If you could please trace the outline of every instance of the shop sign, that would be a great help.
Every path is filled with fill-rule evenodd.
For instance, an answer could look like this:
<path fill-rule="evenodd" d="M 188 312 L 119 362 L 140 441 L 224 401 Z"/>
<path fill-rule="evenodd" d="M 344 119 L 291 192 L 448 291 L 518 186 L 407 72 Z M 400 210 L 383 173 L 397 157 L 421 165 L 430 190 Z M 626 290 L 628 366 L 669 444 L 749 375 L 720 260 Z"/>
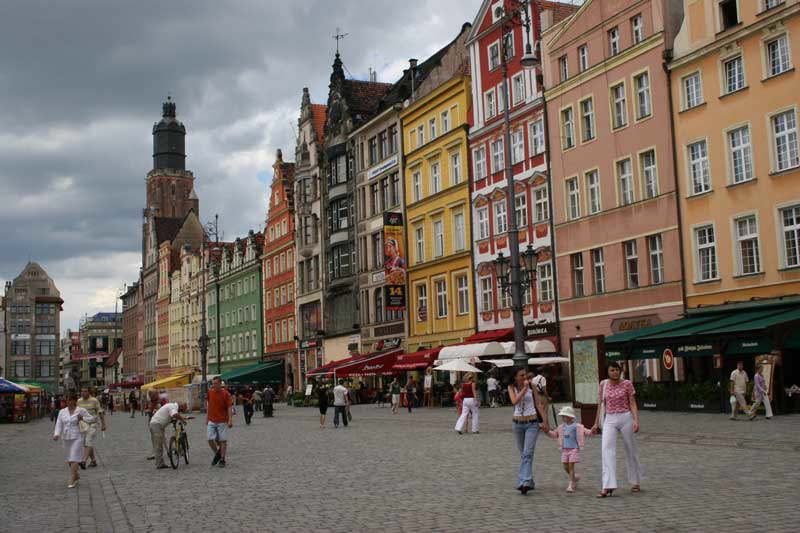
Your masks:
<path fill-rule="evenodd" d="M 672 351 L 668 348 L 663 351 L 662 358 L 663 364 L 665 369 L 670 370 L 673 368 L 674 362 L 674 356 Z"/>
<path fill-rule="evenodd" d="M 308 340 L 307 341 L 303 341 L 299 344 L 301 349 L 306 349 L 318 346 L 318 341 L 314 340 Z"/>
<path fill-rule="evenodd" d="M 611 327 L 612 333 L 616 334 L 652 326 L 662 323 L 658 315 L 653 314 L 651 315 L 643 315 L 639 316 L 614 319 L 611 323 Z"/>
<path fill-rule="evenodd" d="M 395 155 L 384 162 L 376 166 L 369 169 L 367 173 L 367 179 L 371 179 L 380 174 L 390 169 L 398 164 L 398 157 L 399 156 Z"/>
<path fill-rule="evenodd" d="M 372 283 L 380 283 L 384 282 L 386 278 L 385 271 L 380 271 L 372 273 Z"/>
<path fill-rule="evenodd" d="M 11 334 L 11 339 L 14 340 L 30 340 L 31 337 L 30 334 Z"/>
<path fill-rule="evenodd" d="M 545 323 L 543 324 L 532 324 L 526 325 L 526 329 L 525 333 L 527 338 L 542 336 L 553 336 L 557 334 L 557 327 L 555 323 Z"/>
<path fill-rule="evenodd" d="M 710 356 L 715 353 L 714 346 L 710 343 L 701 343 L 699 344 L 691 344 L 681 345 L 677 347 L 677 356 L 685 357 L 700 356 Z"/>
<path fill-rule="evenodd" d="M 364 372 L 370 371 L 383 369 L 385 365 L 382 363 L 380 364 L 370 365 L 366 365 L 362 368 Z"/>
<path fill-rule="evenodd" d="M 386 339 L 383 341 L 384 345 L 383 343 L 384 348 L 396 348 L 400 346 L 402 338 L 398 337 L 393 337 L 395 338 Z"/>
<path fill-rule="evenodd" d="M 727 354 L 769 353 L 772 349 L 772 345 L 768 338 L 752 338 L 748 339 L 731 341 L 727 346 L 725 350 L 726 355 Z"/>

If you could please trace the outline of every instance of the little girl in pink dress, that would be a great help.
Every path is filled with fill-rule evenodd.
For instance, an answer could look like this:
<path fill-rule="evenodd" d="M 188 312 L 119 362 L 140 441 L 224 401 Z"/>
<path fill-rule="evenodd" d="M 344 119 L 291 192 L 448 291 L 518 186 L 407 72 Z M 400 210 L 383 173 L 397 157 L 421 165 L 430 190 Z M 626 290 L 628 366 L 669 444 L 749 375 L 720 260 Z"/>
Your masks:
<path fill-rule="evenodd" d="M 562 463 L 569 479 L 569 483 L 566 491 L 569 493 L 574 493 L 580 478 L 576 473 L 575 465 L 580 462 L 580 449 L 584 447 L 585 441 L 585 436 L 592 434 L 591 430 L 586 428 L 581 424 L 575 424 L 575 413 L 573 407 L 567 406 L 560 410 L 559 415 L 562 419 L 562 423 L 555 429 L 548 432 L 547 435 L 554 439 L 558 439 L 559 445 L 562 451 Z"/>

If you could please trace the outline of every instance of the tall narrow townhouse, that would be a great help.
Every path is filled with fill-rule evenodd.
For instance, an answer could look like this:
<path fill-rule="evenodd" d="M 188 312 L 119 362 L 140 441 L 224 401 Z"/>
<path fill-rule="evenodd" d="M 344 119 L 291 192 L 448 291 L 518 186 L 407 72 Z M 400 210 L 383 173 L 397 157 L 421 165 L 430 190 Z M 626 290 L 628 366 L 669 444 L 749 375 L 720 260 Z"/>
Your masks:
<path fill-rule="evenodd" d="M 525 50 L 527 35 L 522 25 L 505 28 L 499 6 L 510 8 L 513 3 L 483 0 L 467 39 L 472 73 L 472 120 L 470 126 L 472 235 L 478 311 L 477 327 L 481 340 L 511 340 L 514 335 L 510 293 L 503 291 L 492 262 L 502 253 L 507 259 L 510 255 L 508 212 L 513 207 L 519 233 L 519 248 L 522 253 L 530 246 L 537 254 L 537 279 L 523 294 L 523 317 L 532 338 L 546 338 L 556 345 L 557 340 L 549 181 L 545 156 L 546 145 L 542 88 L 538 80 L 539 69 L 524 68 L 520 61 Z M 532 20 L 537 21 L 544 12 L 556 22 L 572 15 L 578 7 L 557 2 L 533 2 L 527 6 Z M 504 137 L 504 114 L 506 101 L 509 105 L 512 171 L 515 183 L 514 206 L 508 206 Z M 509 96 L 504 96 L 503 85 L 502 52 L 504 37 L 506 41 L 506 58 Z M 539 37 L 539 24 L 533 23 L 531 46 L 536 50 Z"/>
<path fill-rule="evenodd" d="M 571 351 L 575 402 L 595 404 L 598 374 L 603 372 L 603 340 L 606 335 L 674 319 L 683 311 L 680 250 L 667 79 L 662 58 L 670 47 L 681 21 L 679 5 L 664 0 L 586 0 L 575 15 L 542 31 L 542 40 L 547 122 L 552 178 L 561 344 Z M 658 378 L 658 359 L 645 366 L 635 366 L 634 379 L 641 380 L 647 375 Z"/>
<path fill-rule="evenodd" d="M 467 158 L 468 146 L 468 118 L 471 95 L 469 56 L 465 44 L 472 26 L 466 22 L 457 37 L 441 52 L 437 63 L 415 90 L 402 112 L 404 172 L 407 213 L 406 227 L 408 247 L 408 294 L 409 302 L 407 351 L 412 352 L 423 348 L 462 342 L 475 331 L 470 216 L 470 202 Z"/>
<path fill-rule="evenodd" d="M 322 268 L 325 264 L 322 247 L 321 202 L 324 129 L 328 106 L 312 103 L 308 89 L 304 87 L 298 124 L 298 135 L 295 156 L 295 212 L 296 284 L 295 315 L 297 319 L 297 383 L 304 386 L 306 371 L 322 365 L 326 362 L 323 351 Z"/>

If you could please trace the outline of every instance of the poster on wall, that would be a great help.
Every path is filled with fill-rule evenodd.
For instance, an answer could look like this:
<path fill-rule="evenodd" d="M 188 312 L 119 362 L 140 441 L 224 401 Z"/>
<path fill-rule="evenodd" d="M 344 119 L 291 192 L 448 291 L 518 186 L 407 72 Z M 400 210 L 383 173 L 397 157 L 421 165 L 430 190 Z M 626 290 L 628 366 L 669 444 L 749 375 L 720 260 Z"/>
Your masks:
<path fill-rule="evenodd" d="M 384 216 L 384 228 L 383 232 L 385 285 L 385 309 L 393 311 L 404 311 L 406 307 L 406 262 L 403 237 L 403 217 L 401 213 L 386 212 Z"/>
<path fill-rule="evenodd" d="M 572 339 L 571 344 L 571 348 L 573 375 L 575 392 L 575 402 L 583 404 L 596 404 L 597 402 L 599 375 L 598 356 L 598 340 L 595 338 L 588 338 L 584 339 Z"/>

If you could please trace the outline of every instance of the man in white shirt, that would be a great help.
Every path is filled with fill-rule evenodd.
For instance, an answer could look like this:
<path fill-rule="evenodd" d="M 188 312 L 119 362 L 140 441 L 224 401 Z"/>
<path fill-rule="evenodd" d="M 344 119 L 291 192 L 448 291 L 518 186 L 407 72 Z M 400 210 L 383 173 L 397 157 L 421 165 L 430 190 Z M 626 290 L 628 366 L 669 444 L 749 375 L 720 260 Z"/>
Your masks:
<path fill-rule="evenodd" d="M 731 392 L 735 397 L 737 401 L 736 404 L 732 404 L 732 411 L 730 419 L 736 419 L 737 411 L 741 407 L 742 411 L 746 413 L 748 408 L 745 397 L 749 380 L 747 373 L 744 370 L 744 365 L 742 361 L 738 361 L 737 364 L 737 368 L 732 372 L 730 377 L 731 387 Z"/>
<path fill-rule="evenodd" d="M 490 403 L 490 407 L 497 407 L 497 387 L 498 381 L 494 376 L 490 376 L 487 380 L 487 390 Z"/>
<path fill-rule="evenodd" d="M 180 403 L 168 403 L 160 407 L 153 415 L 150 421 L 150 430 L 154 456 L 157 469 L 168 468 L 163 459 L 163 452 L 165 436 L 165 430 L 168 424 L 174 419 L 180 420 L 185 423 L 187 419 L 180 415 L 180 411 L 187 411 L 187 403 Z"/>
<path fill-rule="evenodd" d="M 432 375 L 432 371 L 431 367 L 428 367 L 424 376 L 424 391 L 423 402 L 425 406 L 429 408 L 432 407 Z"/>
<path fill-rule="evenodd" d="M 338 429 L 339 423 L 339 417 L 341 413 L 344 427 L 348 427 L 348 422 L 346 410 L 349 400 L 348 389 L 344 385 L 342 380 L 340 380 L 338 385 L 333 389 L 334 401 L 334 406 L 335 410 L 334 415 L 334 427 Z"/>

